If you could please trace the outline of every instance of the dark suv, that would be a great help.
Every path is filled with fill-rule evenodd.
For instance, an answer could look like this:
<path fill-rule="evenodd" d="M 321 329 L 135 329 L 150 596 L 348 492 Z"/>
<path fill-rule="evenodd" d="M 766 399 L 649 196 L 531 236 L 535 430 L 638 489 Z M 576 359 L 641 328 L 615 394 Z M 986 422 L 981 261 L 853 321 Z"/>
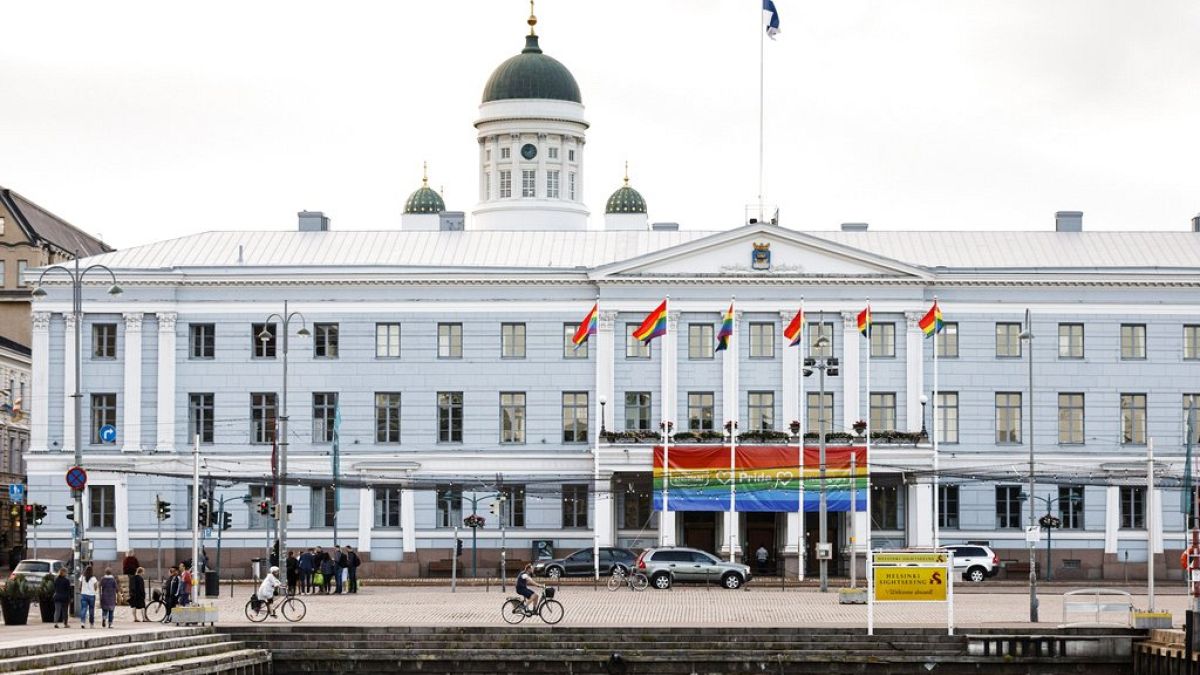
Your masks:
<path fill-rule="evenodd" d="M 593 556 L 593 547 L 578 550 L 560 559 L 539 561 L 534 563 L 534 573 L 555 579 L 565 576 L 591 576 L 596 568 Z M 632 550 L 613 547 L 599 547 L 599 570 L 601 575 L 610 575 L 618 568 L 627 573 L 631 569 L 637 556 Z"/>

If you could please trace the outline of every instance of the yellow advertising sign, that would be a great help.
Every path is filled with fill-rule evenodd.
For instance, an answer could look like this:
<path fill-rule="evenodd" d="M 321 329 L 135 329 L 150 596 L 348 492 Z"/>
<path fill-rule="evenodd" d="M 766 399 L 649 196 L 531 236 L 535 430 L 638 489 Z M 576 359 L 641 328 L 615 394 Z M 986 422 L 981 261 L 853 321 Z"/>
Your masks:
<path fill-rule="evenodd" d="M 944 565 L 948 562 L 949 556 L 945 553 L 929 553 L 907 552 L 881 553 L 874 554 L 873 559 L 874 563 L 879 564 L 940 564 Z"/>
<path fill-rule="evenodd" d="M 874 569 L 875 601 L 922 601 L 943 602 L 947 601 L 947 573 L 945 569 L 912 567 L 880 567 Z"/>

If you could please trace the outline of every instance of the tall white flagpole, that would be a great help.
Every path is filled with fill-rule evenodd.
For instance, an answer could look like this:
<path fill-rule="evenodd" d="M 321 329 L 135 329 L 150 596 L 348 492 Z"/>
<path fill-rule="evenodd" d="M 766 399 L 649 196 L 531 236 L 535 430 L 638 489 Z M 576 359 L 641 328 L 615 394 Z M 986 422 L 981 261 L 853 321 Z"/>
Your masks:
<path fill-rule="evenodd" d="M 661 546 L 669 545 L 666 529 L 669 509 L 669 464 L 670 430 L 667 424 L 667 420 L 663 420 L 662 426 L 663 444 L 663 477 L 662 500 L 662 513 L 660 517 L 659 537 Z M 660 350 L 662 357 L 662 369 L 667 368 L 665 347 L 666 339 L 670 339 L 669 326 L 669 293 L 664 299 L 664 317 L 667 321 L 667 333 L 663 335 L 664 341 L 663 346 Z M 668 401 L 665 389 L 661 393 L 665 401 Z M 669 538 L 673 542 L 673 536 Z M 659 378 L 669 380 L 670 378 Z"/>
<path fill-rule="evenodd" d="M 764 150 L 764 137 L 765 115 L 764 97 L 765 71 L 765 39 L 766 27 L 761 25 L 763 13 L 760 8 L 759 15 L 760 54 L 759 129 L 759 155 L 758 178 L 758 222 L 763 222 Z"/>
<path fill-rule="evenodd" d="M 933 509 L 932 513 L 933 545 L 936 549 L 940 544 L 940 497 L 939 493 L 940 473 L 938 443 L 938 423 L 939 409 L 938 386 L 938 333 L 935 316 L 935 329 L 933 335 L 933 410 L 934 414 L 932 422 L 933 436 L 932 446 L 933 450 Z M 934 295 L 934 305 L 937 306 L 937 297 Z"/>
<path fill-rule="evenodd" d="M 868 318 L 868 343 L 866 353 L 866 405 L 867 413 L 865 419 L 867 424 L 865 446 L 867 455 L 864 469 L 868 476 L 870 471 L 869 466 L 871 451 L 871 435 L 872 429 L 870 416 L 871 412 L 871 392 L 870 379 L 872 354 L 871 336 L 873 332 L 873 319 L 868 298 L 867 302 Z M 852 470 L 851 483 L 852 487 L 851 494 L 851 523 L 852 531 L 856 531 L 853 514 L 857 514 L 857 477 Z M 870 491 L 868 482 L 866 504 L 866 517 L 867 523 L 865 548 L 870 549 L 870 533 L 871 529 L 870 516 Z M 852 547 L 852 551 L 857 551 L 858 541 Z"/>
<path fill-rule="evenodd" d="M 730 504 L 728 536 L 729 540 L 729 556 L 730 562 L 735 562 L 736 546 L 736 534 L 738 529 L 736 525 L 736 453 L 738 424 L 737 420 L 739 405 L 737 399 L 737 388 L 735 385 L 734 390 L 735 403 L 732 407 L 734 411 L 730 432 Z M 724 351 L 723 359 L 728 359 L 731 350 L 736 350 L 735 337 L 737 332 L 736 321 L 736 311 L 731 318 L 731 325 L 733 333 L 729 337 L 729 345 Z M 731 309 L 735 299 L 732 295 L 730 305 Z M 735 360 L 733 367 L 737 367 L 736 358 L 736 351 L 734 355 Z M 736 383 L 736 376 L 733 381 Z"/>

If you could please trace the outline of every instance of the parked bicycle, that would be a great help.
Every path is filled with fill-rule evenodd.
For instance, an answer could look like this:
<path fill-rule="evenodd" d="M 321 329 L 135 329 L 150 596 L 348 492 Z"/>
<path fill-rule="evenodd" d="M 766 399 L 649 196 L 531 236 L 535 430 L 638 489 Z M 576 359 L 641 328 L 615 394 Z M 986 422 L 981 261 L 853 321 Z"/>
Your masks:
<path fill-rule="evenodd" d="M 163 601 L 161 591 L 155 588 L 152 592 L 152 599 L 141 612 L 141 618 L 145 621 L 161 622 L 166 617 L 166 606 Z M 135 616 L 138 610 L 134 610 Z"/>
<path fill-rule="evenodd" d="M 548 586 L 544 591 L 535 609 L 531 612 L 526 610 L 524 599 L 520 596 L 513 597 L 505 601 L 502 606 L 502 615 L 505 621 L 510 624 L 519 624 L 528 616 L 538 615 L 546 624 L 556 624 L 561 621 L 565 613 L 563 606 L 554 598 L 556 589 Z"/>
<path fill-rule="evenodd" d="M 306 606 L 303 601 L 293 595 L 288 595 L 276 606 L 274 597 L 268 601 L 261 601 L 255 593 L 245 605 L 245 615 L 252 622 L 262 622 L 269 616 L 277 616 L 276 608 L 288 622 L 298 622 L 306 616 Z"/>
<path fill-rule="evenodd" d="M 631 590 L 638 591 L 644 590 L 649 586 L 649 581 L 646 575 L 639 571 L 633 571 L 626 574 L 623 568 L 617 567 L 608 579 L 607 586 L 610 591 L 615 591 L 624 586 L 628 586 Z"/>

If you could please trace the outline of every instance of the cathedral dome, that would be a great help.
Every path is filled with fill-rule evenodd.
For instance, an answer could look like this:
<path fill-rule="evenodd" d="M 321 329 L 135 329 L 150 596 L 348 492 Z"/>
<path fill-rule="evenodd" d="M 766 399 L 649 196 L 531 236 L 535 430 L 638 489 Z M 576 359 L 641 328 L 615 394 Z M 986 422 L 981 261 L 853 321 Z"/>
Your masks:
<path fill-rule="evenodd" d="M 445 211 L 445 205 L 441 196 L 427 184 L 427 179 L 423 179 L 422 187 L 412 193 L 405 202 L 404 214 L 437 214 Z"/>
<path fill-rule="evenodd" d="M 482 103 L 508 99 L 550 99 L 582 103 L 579 87 L 571 72 L 559 61 L 543 53 L 538 44 L 538 35 L 526 35 L 526 45 L 520 54 L 511 57 L 495 69 L 486 83 L 482 97 Z"/>
<path fill-rule="evenodd" d="M 643 214 L 647 212 L 646 202 L 640 193 L 629 185 L 628 177 L 626 177 L 624 185 L 612 194 L 607 201 L 605 212 L 607 214 L 634 213 Z"/>

